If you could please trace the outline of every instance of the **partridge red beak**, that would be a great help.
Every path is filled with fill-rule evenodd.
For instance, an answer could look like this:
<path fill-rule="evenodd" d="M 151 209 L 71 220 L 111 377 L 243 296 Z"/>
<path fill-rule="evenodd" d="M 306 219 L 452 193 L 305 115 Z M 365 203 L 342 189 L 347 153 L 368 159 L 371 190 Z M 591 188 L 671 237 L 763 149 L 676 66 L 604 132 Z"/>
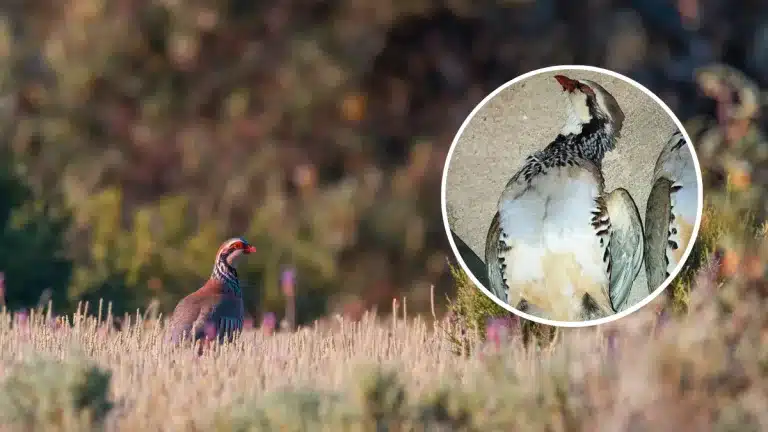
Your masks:
<path fill-rule="evenodd" d="M 249 254 L 252 253 L 256 252 L 256 248 L 254 246 L 250 245 L 245 249 L 245 253 Z"/>
<path fill-rule="evenodd" d="M 559 82 L 562 87 L 564 91 L 572 92 L 576 89 L 578 85 L 578 81 L 569 78 L 563 75 L 555 75 L 554 78 Z"/>

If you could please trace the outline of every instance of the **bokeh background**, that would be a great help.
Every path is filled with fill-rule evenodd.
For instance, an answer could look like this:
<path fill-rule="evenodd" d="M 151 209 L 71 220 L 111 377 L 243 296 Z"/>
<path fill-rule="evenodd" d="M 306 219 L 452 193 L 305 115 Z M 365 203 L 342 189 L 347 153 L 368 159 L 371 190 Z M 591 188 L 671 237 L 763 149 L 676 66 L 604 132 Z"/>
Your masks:
<path fill-rule="evenodd" d="M 452 289 L 447 261 L 451 256 L 440 215 L 439 188 L 445 155 L 461 122 L 486 94 L 518 74 L 552 64 L 588 64 L 609 68 L 630 76 L 657 93 L 683 120 L 705 118 L 696 125 L 710 125 L 718 119 L 715 101 L 702 92 L 694 71 L 714 61 L 730 64 L 764 87 L 768 82 L 768 3 L 757 1 L 696 0 L 382 1 L 353 0 L 311 1 L 12 0 L 0 5 L 0 270 L 5 275 L 5 304 L 13 310 L 52 301 L 57 312 L 71 311 L 79 301 L 111 300 L 116 314 L 152 307 L 167 313 L 177 300 L 200 286 L 209 275 L 217 246 L 228 236 L 243 235 L 260 249 L 241 269 L 248 312 L 256 318 L 270 311 L 282 316 L 285 301 L 279 278 L 285 269 L 295 269 L 297 320 L 302 323 L 333 311 L 354 315 L 366 308 L 391 304 L 392 298 L 407 296 L 410 312 L 430 308 L 430 285 L 435 285 L 439 310 Z M 762 131 L 765 121 L 749 117 L 748 131 Z"/>

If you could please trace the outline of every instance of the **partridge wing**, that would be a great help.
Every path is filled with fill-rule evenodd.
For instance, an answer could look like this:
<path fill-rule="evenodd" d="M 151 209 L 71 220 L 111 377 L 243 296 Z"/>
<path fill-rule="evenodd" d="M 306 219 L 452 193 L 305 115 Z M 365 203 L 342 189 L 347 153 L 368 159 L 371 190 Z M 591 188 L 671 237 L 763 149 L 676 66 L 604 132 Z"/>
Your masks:
<path fill-rule="evenodd" d="M 648 239 L 651 244 L 649 252 L 654 254 L 651 261 L 646 263 L 646 271 L 649 275 L 649 290 L 655 290 L 677 266 L 692 237 L 699 204 L 699 185 L 692 154 L 680 130 L 675 130 L 670 136 L 660 154 L 655 167 L 653 188 L 647 204 L 646 225 L 651 225 L 653 230 Z"/>
<path fill-rule="evenodd" d="M 608 194 L 605 200 L 605 206 L 610 222 L 610 237 L 608 243 L 609 265 L 609 293 L 612 306 L 615 312 L 620 311 L 629 296 L 633 284 L 641 268 L 643 259 L 643 228 L 639 212 L 635 203 L 628 191 L 622 188 L 618 188 Z"/>
<path fill-rule="evenodd" d="M 175 342 L 180 340 L 183 335 L 187 337 L 194 336 L 194 327 L 200 315 L 201 309 L 201 305 L 197 298 L 192 295 L 188 295 L 179 302 L 172 313 L 169 324 L 171 340 Z"/>
<path fill-rule="evenodd" d="M 667 271 L 668 263 L 667 251 L 671 217 L 671 202 L 670 197 L 672 182 L 665 178 L 659 178 L 654 183 L 647 202 L 645 221 L 645 266 L 649 293 L 655 291 L 669 275 Z"/>
<path fill-rule="evenodd" d="M 485 254 L 486 269 L 487 273 L 488 289 L 494 296 L 503 301 L 509 303 L 507 292 L 506 285 L 503 279 L 504 257 L 500 253 L 502 248 L 506 249 L 510 248 L 500 242 L 500 237 L 501 233 L 499 221 L 501 216 L 497 210 L 492 220 L 486 237 Z"/>
<path fill-rule="evenodd" d="M 672 174 L 668 177 L 672 182 L 670 189 L 670 209 L 671 213 L 670 220 L 668 248 L 669 262 L 666 272 L 671 273 L 677 266 L 682 259 L 682 255 L 687 248 L 691 241 L 699 204 L 699 185 L 692 153 L 680 131 L 675 131 L 671 136 L 667 145 L 671 149 L 669 158 L 664 163 L 664 169 Z"/>

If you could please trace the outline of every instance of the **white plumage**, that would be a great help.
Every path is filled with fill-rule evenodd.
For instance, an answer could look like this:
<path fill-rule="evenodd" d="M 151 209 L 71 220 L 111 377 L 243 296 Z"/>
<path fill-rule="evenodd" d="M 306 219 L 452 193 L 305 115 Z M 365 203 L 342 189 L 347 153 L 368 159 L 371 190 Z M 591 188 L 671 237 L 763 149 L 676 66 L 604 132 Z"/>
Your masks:
<path fill-rule="evenodd" d="M 540 276 L 543 271 L 540 260 L 544 253 L 563 254 L 573 253 L 585 274 L 598 280 L 605 280 L 605 269 L 595 263 L 602 260 L 602 249 L 594 230 L 590 224 L 591 211 L 595 208 L 593 202 L 602 194 L 602 187 L 588 171 L 570 167 L 562 167 L 551 170 L 547 175 L 532 180 L 530 192 L 515 200 L 505 200 L 500 203 L 501 227 L 503 232 L 502 241 L 508 243 L 506 239 L 512 236 L 517 247 L 513 254 L 517 263 L 515 267 L 517 273 L 510 272 L 504 273 L 510 283 L 531 281 Z"/>

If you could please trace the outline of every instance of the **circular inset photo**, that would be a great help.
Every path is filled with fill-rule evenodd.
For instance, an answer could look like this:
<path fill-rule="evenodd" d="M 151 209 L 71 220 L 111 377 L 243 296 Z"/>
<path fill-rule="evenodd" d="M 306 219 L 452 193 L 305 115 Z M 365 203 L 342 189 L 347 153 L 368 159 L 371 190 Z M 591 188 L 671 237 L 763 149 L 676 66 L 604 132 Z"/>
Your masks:
<path fill-rule="evenodd" d="M 611 71 L 589 66 L 555 66 L 527 73 L 498 88 L 475 107 L 460 128 L 449 151 L 443 174 L 441 202 L 445 227 L 454 253 L 471 280 L 498 305 L 527 319 L 549 325 L 581 327 L 613 321 L 634 312 L 660 294 L 679 273 L 698 235 L 703 205 L 703 191 L 700 167 L 689 137 L 674 113 L 655 95 L 635 81 Z"/>

